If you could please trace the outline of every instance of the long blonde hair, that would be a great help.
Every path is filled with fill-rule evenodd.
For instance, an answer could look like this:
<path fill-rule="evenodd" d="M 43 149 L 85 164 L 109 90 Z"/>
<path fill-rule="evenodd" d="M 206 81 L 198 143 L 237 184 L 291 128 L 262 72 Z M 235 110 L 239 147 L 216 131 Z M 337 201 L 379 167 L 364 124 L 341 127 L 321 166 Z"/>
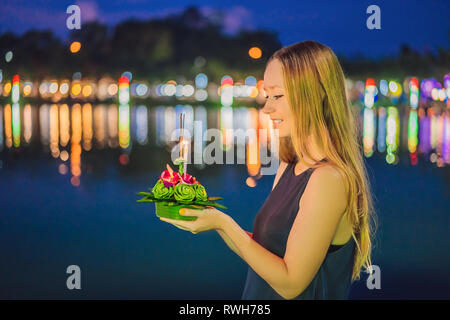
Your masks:
<path fill-rule="evenodd" d="M 307 141 L 310 135 L 316 138 L 317 147 L 324 152 L 326 163 L 333 165 L 341 172 L 344 178 L 348 197 L 345 215 L 353 227 L 352 236 L 356 244 L 352 280 L 359 279 L 362 266 L 370 271 L 371 259 L 372 239 L 375 232 L 375 222 L 372 196 L 359 142 L 359 131 L 347 98 L 346 93 L 344 73 L 336 56 L 330 48 L 315 41 L 304 41 L 279 49 L 269 59 L 267 63 L 274 59 L 278 59 L 282 65 L 286 94 L 290 107 L 294 124 L 291 129 L 291 136 L 286 138 L 280 138 L 280 159 L 285 162 L 299 162 L 308 167 L 319 167 L 325 162 L 314 158 L 308 146 Z M 305 159 L 312 159 L 315 163 L 310 163 Z"/>

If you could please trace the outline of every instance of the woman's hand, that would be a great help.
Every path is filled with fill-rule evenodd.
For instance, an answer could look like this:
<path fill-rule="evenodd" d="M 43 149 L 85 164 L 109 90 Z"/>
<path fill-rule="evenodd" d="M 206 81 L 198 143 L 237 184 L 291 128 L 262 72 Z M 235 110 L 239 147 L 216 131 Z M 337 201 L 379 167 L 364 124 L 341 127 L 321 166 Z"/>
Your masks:
<path fill-rule="evenodd" d="M 224 218 L 227 215 L 213 207 L 209 206 L 201 210 L 184 208 L 180 209 L 179 214 L 183 216 L 194 216 L 198 218 L 193 221 L 180 220 L 164 218 L 160 218 L 160 220 L 167 222 L 181 229 L 192 232 L 194 234 L 205 231 L 212 230 L 220 230 L 223 228 L 223 224 Z"/>

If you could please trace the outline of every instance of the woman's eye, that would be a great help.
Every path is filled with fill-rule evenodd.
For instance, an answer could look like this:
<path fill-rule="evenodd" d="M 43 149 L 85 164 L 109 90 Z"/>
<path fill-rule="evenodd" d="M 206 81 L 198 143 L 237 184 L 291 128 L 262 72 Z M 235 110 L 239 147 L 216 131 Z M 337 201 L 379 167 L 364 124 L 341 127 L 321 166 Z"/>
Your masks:
<path fill-rule="evenodd" d="M 282 97 L 284 95 L 276 95 L 272 97 L 275 99 L 276 100 Z M 268 96 L 264 97 L 267 99 L 270 97 Z"/>

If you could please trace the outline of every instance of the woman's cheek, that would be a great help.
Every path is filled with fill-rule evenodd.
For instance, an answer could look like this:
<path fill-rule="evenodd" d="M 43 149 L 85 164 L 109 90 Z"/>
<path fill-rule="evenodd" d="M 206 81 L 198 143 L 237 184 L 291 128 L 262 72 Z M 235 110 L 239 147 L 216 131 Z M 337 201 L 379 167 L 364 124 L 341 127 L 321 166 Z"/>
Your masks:
<path fill-rule="evenodd" d="M 286 121 L 285 119 L 282 124 L 279 129 L 280 129 L 279 133 L 281 137 L 285 137 L 290 135 L 290 121 Z"/>

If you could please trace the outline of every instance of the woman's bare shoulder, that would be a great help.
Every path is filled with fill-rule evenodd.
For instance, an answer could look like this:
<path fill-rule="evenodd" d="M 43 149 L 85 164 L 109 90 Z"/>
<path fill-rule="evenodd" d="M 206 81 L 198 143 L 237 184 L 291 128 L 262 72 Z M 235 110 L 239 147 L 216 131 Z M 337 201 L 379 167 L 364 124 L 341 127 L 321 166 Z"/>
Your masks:
<path fill-rule="evenodd" d="M 345 206 L 346 202 L 346 186 L 343 174 L 336 166 L 329 164 L 325 164 L 316 168 L 311 175 L 308 185 L 303 198 L 305 200 L 311 196 L 314 197 L 318 194 L 327 194 L 327 198 L 333 198 L 333 202 L 337 205 L 341 205 Z"/>
<path fill-rule="evenodd" d="M 340 190 L 344 190 L 345 194 L 345 180 L 343 172 L 336 166 L 332 164 L 323 164 L 315 169 L 311 176 L 312 184 L 319 185 L 326 185 L 332 188 L 332 189 L 339 188 Z"/>
<path fill-rule="evenodd" d="M 311 177 L 315 177 L 315 179 L 319 179 L 319 180 L 338 184 L 344 182 L 344 178 L 342 172 L 335 166 L 331 164 L 323 164 L 315 169 Z"/>
<path fill-rule="evenodd" d="M 347 243 L 351 236 L 353 228 L 351 222 L 344 218 L 347 207 L 347 187 L 343 172 L 334 165 L 326 164 L 316 169 L 311 176 L 312 179 L 314 174 L 314 181 L 315 187 L 313 192 L 319 193 L 321 191 L 327 195 L 327 197 L 324 201 L 329 203 L 330 208 L 329 212 L 334 211 L 331 209 L 337 209 L 336 213 L 339 214 L 340 218 L 336 231 L 332 240 L 332 244 L 339 245 Z"/>

